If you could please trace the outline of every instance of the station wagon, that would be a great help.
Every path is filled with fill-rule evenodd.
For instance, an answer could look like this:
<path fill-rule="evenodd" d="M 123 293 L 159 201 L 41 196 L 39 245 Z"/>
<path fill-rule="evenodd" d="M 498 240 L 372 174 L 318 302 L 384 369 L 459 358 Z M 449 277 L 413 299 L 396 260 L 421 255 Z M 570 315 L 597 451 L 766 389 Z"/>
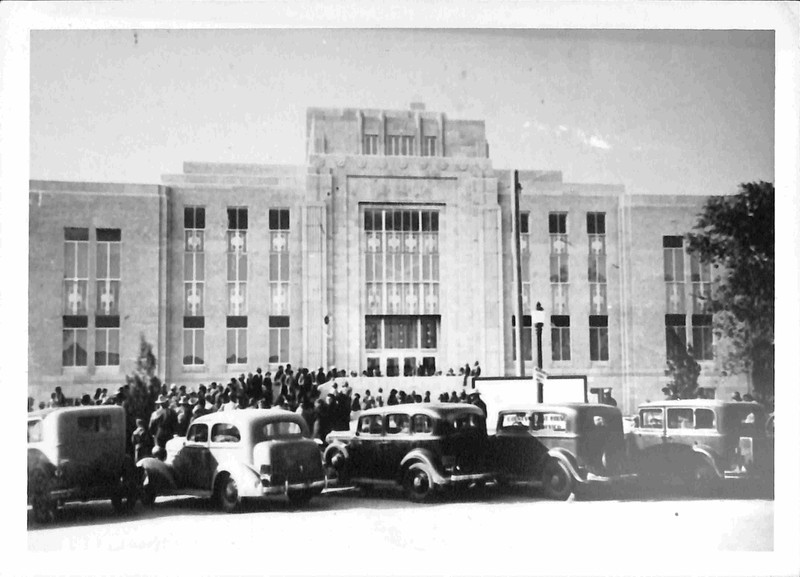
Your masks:
<path fill-rule="evenodd" d="M 767 416 L 763 407 L 757 403 L 698 399 L 653 402 L 640 405 L 638 411 L 638 425 L 633 429 L 629 448 L 636 471 L 644 479 L 677 480 L 699 493 L 708 493 L 720 488 L 722 478 L 745 478 L 771 485 L 774 472 L 774 457 L 772 441 L 767 432 Z"/>

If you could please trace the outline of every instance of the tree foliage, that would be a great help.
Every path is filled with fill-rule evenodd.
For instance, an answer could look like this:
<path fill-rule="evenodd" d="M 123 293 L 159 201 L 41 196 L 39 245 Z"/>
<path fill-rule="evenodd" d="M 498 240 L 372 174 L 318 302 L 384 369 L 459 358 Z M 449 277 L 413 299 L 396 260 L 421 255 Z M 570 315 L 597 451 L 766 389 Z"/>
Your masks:
<path fill-rule="evenodd" d="M 672 379 L 667 384 L 663 392 L 672 399 L 691 399 L 697 397 L 699 376 L 701 371 L 701 367 L 694 357 L 693 351 L 691 345 L 687 347 L 680 343 L 681 346 L 675 348 L 674 353 L 667 361 L 667 367 L 665 374 Z"/>
<path fill-rule="evenodd" d="M 714 313 L 714 332 L 717 339 L 717 354 L 724 370 L 735 373 L 752 371 L 754 390 L 765 397 L 772 396 L 774 388 L 774 184 L 762 182 L 741 184 L 737 195 L 709 197 L 692 232 L 688 235 L 690 252 L 698 255 L 702 262 L 713 264 L 719 276 L 715 283 L 709 309 Z"/>
<path fill-rule="evenodd" d="M 146 341 L 145 337 L 141 334 L 140 341 L 140 348 L 136 363 L 134 374 L 126 377 L 128 392 L 126 400 L 127 405 L 128 421 L 134 423 L 137 418 L 148 420 L 155 406 L 155 402 L 161 388 L 161 381 L 156 375 L 156 369 L 157 363 L 156 358 L 152 351 L 152 345 Z"/>

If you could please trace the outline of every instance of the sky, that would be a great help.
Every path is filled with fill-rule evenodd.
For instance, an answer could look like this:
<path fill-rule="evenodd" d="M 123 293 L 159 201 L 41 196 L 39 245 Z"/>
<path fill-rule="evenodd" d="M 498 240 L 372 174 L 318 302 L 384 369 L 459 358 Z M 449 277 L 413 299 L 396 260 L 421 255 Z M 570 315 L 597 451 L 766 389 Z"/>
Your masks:
<path fill-rule="evenodd" d="M 493 167 L 503 169 L 561 170 L 566 182 L 622 184 L 630 194 L 722 194 L 735 192 L 738 183 L 760 180 L 774 182 L 775 37 L 772 31 L 645 30 L 425 29 L 324 29 L 190 30 L 33 30 L 30 39 L 30 178 L 35 179 L 159 183 L 163 174 L 181 173 L 183 161 L 304 164 L 306 148 L 305 115 L 307 107 L 346 107 L 408 109 L 410 102 L 424 102 L 428 111 L 444 112 L 449 118 L 485 120 Z"/>

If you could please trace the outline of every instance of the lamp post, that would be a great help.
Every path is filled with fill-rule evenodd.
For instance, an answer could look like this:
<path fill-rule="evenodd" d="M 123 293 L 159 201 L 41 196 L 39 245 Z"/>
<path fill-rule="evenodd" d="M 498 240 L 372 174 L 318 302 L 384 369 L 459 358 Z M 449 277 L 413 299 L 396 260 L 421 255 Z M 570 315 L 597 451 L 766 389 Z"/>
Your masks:
<path fill-rule="evenodd" d="M 542 332 L 545 319 L 545 312 L 540 302 L 537 302 L 532 315 L 532 320 L 534 324 L 536 332 L 537 360 L 538 373 L 537 374 L 538 398 L 538 402 L 543 402 L 543 383 L 542 378 L 543 365 L 542 342 Z"/>

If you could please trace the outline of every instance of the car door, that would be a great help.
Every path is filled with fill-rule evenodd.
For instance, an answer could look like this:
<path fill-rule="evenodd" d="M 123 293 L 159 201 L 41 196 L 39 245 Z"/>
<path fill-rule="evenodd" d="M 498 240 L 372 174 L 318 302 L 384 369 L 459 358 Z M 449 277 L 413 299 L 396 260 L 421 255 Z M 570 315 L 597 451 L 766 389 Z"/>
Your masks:
<path fill-rule="evenodd" d="M 496 432 L 492 442 L 493 446 L 491 451 L 494 461 L 494 466 L 505 474 L 517 476 L 524 476 L 530 469 L 530 459 L 527 455 L 532 452 L 535 441 L 530 433 L 530 418 L 528 413 L 524 411 L 508 411 L 499 413 Z"/>
<path fill-rule="evenodd" d="M 411 419 L 408 414 L 398 413 L 388 413 L 385 418 L 385 434 L 379 446 L 377 472 L 380 479 L 396 479 L 399 472 L 401 460 L 411 449 L 413 439 L 411 435 Z"/>
<path fill-rule="evenodd" d="M 176 456 L 173 465 L 179 483 L 184 487 L 196 489 L 210 489 L 210 479 L 212 472 L 210 468 L 209 430 L 207 423 L 194 423 L 188 429 L 185 443 Z"/>
<path fill-rule="evenodd" d="M 383 440 L 383 416 L 379 414 L 374 414 L 360 417 L 356 434 L 348 445 L 350 468 L 351 477 L 375 478 L 377 470 L 379 445 Z"/>
<path fill-rule="evenodd" d="M 653 465 L 652 461 L 657 458 L 667 441 L 665 411 L 664 407 L 644 407 L 639 409 L 639 424 L 632 431 L 634 443 L 632 448 L 634 461 L 639 463 L 639 468 L 648 468 Z"/>

